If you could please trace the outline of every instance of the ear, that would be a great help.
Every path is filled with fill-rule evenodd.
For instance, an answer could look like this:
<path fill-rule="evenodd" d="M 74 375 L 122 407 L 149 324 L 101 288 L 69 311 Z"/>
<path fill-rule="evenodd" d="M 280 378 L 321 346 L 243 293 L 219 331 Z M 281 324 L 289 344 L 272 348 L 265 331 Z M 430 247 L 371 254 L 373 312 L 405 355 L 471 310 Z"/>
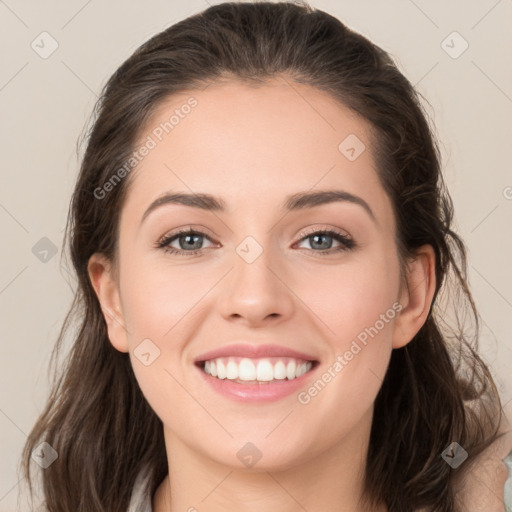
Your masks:
<path fill-rule="evenodd" d="M 429 313 L 435 291 L 436 284 L 435 269 L 435 254 L 431 245 L 424 245 L 416 250 L 414 256 L 408 261 L 406 274 L 399 301 L 402 307 L 395 321 L 395 328 L 393 334 L 393 348 L 401 348 L 411 341 L 425 322 Z"/>
<path fill-rule="evenodd" d="M 115 348 L 121 352 L 129 352 L 127 332 L 123 315 L 120 298 L 119 289 L 110 260 L 104 254 L 96 253 L 90 257 L 88 264 L 88 272 L 90 280 L 100 303 L 101 309 L 107 326 L 108 334 L 110 341 Z"/>

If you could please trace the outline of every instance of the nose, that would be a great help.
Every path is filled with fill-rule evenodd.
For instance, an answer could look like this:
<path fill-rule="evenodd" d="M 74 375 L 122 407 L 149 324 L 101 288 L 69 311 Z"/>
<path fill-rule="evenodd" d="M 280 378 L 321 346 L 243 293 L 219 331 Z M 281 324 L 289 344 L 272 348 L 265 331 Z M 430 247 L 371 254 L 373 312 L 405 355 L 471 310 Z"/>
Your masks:
<path fill-rule="evenodd" d="M 295 296 L 287 280 L 283 265 L 278 265 L 275 258 L 271 258 L 270 251 L 265 250 L 253 261 L 246 259 L 238 254 L 234 255 L 232 271 L 228 275 L 219 299 L 220 314 L 228 321 L 236 321 L 254 327 L 279 323 L 289 318 L 293 315 L 295 304 Z"/>

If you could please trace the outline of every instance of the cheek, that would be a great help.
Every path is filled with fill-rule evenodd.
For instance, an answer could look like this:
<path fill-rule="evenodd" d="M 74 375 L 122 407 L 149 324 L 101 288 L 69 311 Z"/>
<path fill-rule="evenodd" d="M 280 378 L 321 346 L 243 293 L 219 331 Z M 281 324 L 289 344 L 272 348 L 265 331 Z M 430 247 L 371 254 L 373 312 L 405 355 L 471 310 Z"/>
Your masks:
<path fill-rule="evenodd" d="M 172 336 L 174 328 L 192 311 L 194 307 L 215 283 L 215 277 L 210 273 L 191 268 L 177 266 L 155 265 L 137 265 L 127 262 L 124 269 L 126 278 L 122 290 L 122 297 L 123 311 L 127 327 L 130 332 L 133 344 L 141 336 L 159 339 Z"/>
<path fill-rule="evenodd" d="M 165 424 L 173 424 L 174 418 L 170 411 L 176 409 L 188 411 L 196 405 L 187 392 L 188 386 L 184 383 L 187 376 L 184 367 L 184 352 L 190 339 L 194 337 L 195 327 L 190 327 L 200 324 L 200 320 L 195 316 L 197 312 L 194 306 L 205 293 L 205 278 L 195 280 L 194 274 L 198 272 L 188 272 L 186 277 L 175 268 L 165 268 L 148 265 L 143 268 L 138 265 L 131 266 L 127 261 L 124 270 L 127 277 L 123 290 L 123 311 L 129 336 L 129 349 L 132 367 L 141 390 L 151 407 Z M 198 408 L 193 414 L 200 415 L 202 411 Z"/>
<path fill-rule="evenodd" d="M 348 341 L 356 338 L 361 333 L 360 338 L 364 338 L 364 333 L 376 326 L 382 337 L 387 337 L 391 332 L 397 308 L 396 302 L 399 296 L 399 268 L 398 259 L 394 253 L 386 254 L 378 250 L 365 253 L 356 253 L 340 265 L 319 266 L 294 277 L 295 281 L 294 291 L 321 321 L 325 328 L 325 332 L 338 349 L 343 349 Z"/>
<path fill-rule="evenodd" d="M 395 321 L 401 309 L 398 297 L 400 275 L 398 261 L 394 254 L 389 254 L 387 258 L 366 256 L 353 260 L 353 264 L 325 269 L 317 274 L 314 286 L 304 287 L 301 292 L 305 301 L 322 321 L 324 336 L 329 342 L 329 353 L 324 365 L 324 371 L 313 388 L 305 390 L 304 402 L 311 400 L 326 411 L 333 410 L 347 410 L 339 405 L 347 405 L 351 410 L 363 412 L 373 401 L 382 383 L 392 350 L 392 337 Z M 315 396 L 322 394 L 321 400 L 312 400 Z"/>
<path fill-rule="evenodd" d="M 141 264 L 145 260 L 134 257 L 125 259 L 121 266 L 121 284 L 122 308 L 128 333 L 130 358 L 135 375 L 147 400 L 158 415 L 165 415 L 170 403 L 180 406 L 190 406 L 190 397 L 180 385 L 187 377 L 187 347 L 204 320 L 203 310 L 207 307 L 213 309 L 215 304 L 207 294 L 219 280 L 219 275 L 212 269 L 206 270 L 199 265 L 170 265 L 165 262 Z"/>

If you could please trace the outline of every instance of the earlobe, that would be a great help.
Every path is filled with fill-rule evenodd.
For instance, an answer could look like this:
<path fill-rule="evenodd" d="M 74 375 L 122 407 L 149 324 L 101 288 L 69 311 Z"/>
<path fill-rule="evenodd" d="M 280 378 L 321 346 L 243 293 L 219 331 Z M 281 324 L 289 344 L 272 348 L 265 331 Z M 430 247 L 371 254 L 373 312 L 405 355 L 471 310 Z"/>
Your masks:
<path fill-rule="evenodd" d="M 126 329 L 120 301 L 119 288 L 114 275 L 111 263 L 103 254 L 95 253 L 90 258 L 88 264 L 88 272 L 90 280 L 99 302 L 107 327 L 109 339 L 112 345 L 121 352 L 128 352 L 128 342 Z"/>
<path fill-rule="evenodd" d="M 424 324 L 428 316 L 434 295 L 436 286 L 435 267 L 436 264 L 434 251 L 431 245 L 424 245 L 416 250 L 415 255 L 408 263 L 407 270 L 406 282 L 401 295 L 400 302 L 403 306 L 395 322 L 395 327 L 393 335 L 393 348 L 401 348 L 410 342 Z"/>

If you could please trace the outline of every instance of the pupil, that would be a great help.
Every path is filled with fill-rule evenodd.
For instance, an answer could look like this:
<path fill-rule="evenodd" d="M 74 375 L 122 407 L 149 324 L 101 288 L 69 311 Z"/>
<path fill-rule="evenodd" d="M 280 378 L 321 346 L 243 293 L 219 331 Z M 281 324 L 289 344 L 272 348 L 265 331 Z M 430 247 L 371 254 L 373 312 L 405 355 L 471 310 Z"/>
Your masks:
<path fill-rule="evenodd" d="M 184 243 L 186 244 L 190 244 L 194 245 L 194 241 L 190 242 L 191 238 L 193 241 L 194 237 L 195 239 L 199 239 L 200 237 L 200 235 L 192 235 L 188 234 L 190 235 L 185 235 L 186 242 Z M 197 248 L 201 248 L 199 247 L 193 247 L 194 249 Z M 191 248 L 189 245 L 188 248 Z"/>
<path fill-rule="evenodd" d="M 313 245 L 317 243 L 317 239 L 321 238 L 325 239 L 328 238 L 332 238 L 327 235 L 313 235 L 314 243 Z M 327 244 L 327 247 L 319 247 L 321 248 L 328 249 L 330 248 L 332 244 L 332 239 L 330 244 Z M 320 245 L 322 245 L 321 243 Z"/>

